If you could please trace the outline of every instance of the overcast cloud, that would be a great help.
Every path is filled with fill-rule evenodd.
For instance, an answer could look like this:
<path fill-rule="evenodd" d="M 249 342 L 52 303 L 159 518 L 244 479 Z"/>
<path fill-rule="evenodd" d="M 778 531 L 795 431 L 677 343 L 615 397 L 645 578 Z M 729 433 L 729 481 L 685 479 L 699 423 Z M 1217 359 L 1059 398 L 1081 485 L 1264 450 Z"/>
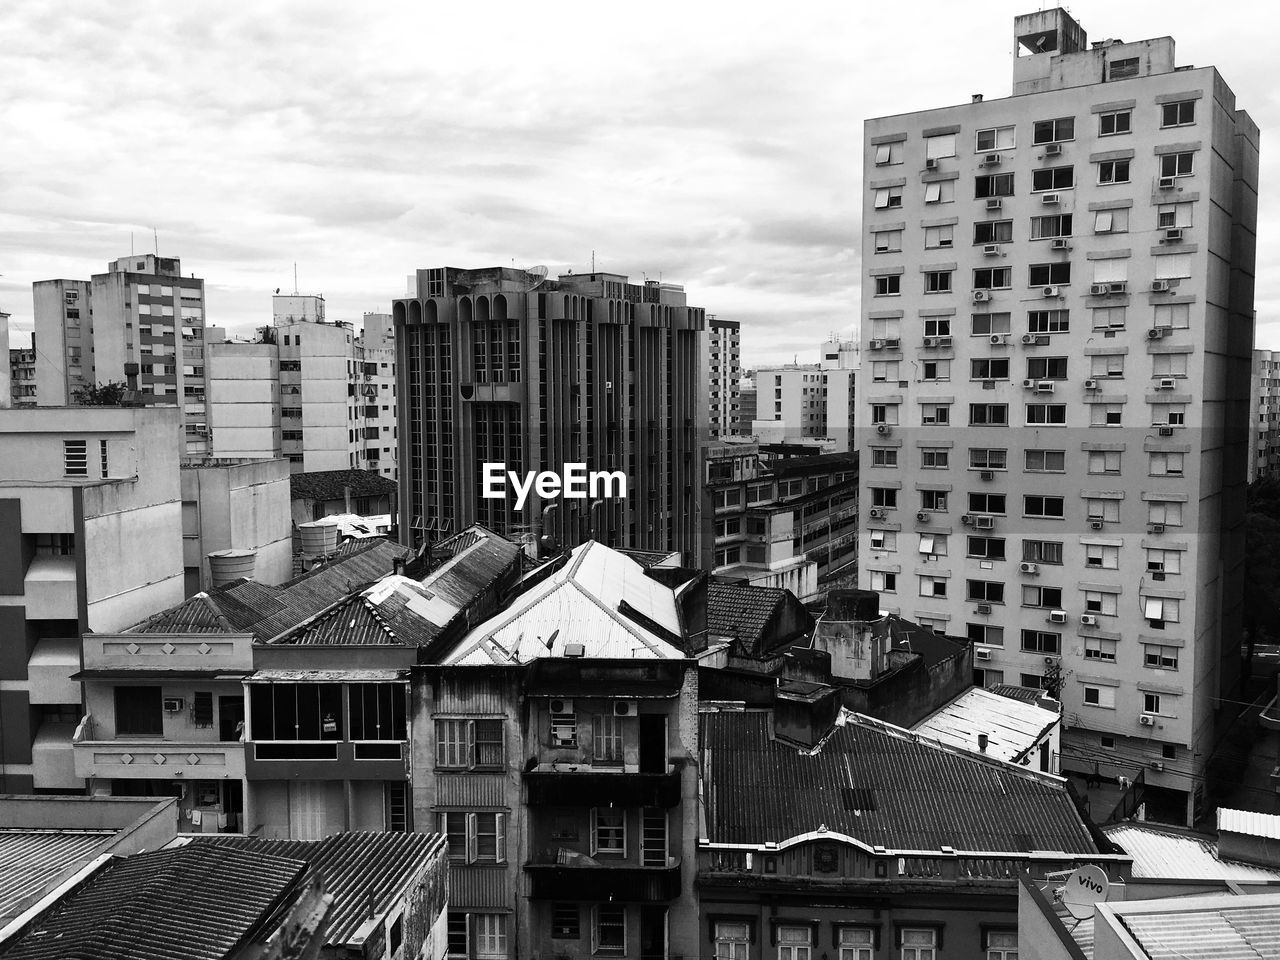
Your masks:
<path fill-rule="evenodd" d="M 1013 17 L 1035 3 L 702 3 L 694 2 L 502 4 L 255 3 L 11 2 L 5 6 L 0 88 L 0 303 L 18 331 L 31 330 L 31 282 L 103 272 L 107 261 L 154 245 L 206 280 L 210 322 L 243 333 L 269 320 L 271 290 L 292 287 L 296 260 L 300 290 L 325 294 L 331 319 L 356 319 L 404 294 L 405 276 L 421 266 L 548 265 L 552 274 L 596 268 L 685 284 L 691 302 L 742 323 L 745 362 L 816 359 L 816 345 L 831 332 L 851 336 L 859 310 L 862 119 L 1009 94 Z M 1070 8 L 1094 40 L 1175 35 L 1180 64 L 1216 65 L 1263 130 L 1258 284 L 1259 346 L 1280 349 L 1280 279 L 1275 248 L 1280 151 L 1268 137 L 1280 117 L 1272 44 L 1280 16 L 1271 6 L 1164 2 L 1114 4 L 1091 0 Z"/>

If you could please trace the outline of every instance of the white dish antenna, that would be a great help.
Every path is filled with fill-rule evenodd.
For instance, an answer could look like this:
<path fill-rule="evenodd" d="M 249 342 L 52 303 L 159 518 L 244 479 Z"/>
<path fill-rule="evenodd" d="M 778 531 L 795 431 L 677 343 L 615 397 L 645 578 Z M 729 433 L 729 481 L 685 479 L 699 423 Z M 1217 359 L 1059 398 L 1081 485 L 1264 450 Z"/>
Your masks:
<path fill-rule="evenodd" d="M 1109 881 L 1104 871 L 1096 865 L 1088 864 L 1079 867 L 1069 875 L 1062 890 L 1062 902 L 1069 913 L 1076 919 L 1088 919 L 1094 916 L 1095 903 L 1106 901 L 1109 885 Z"/>
<path fill-rule="evenodd" d="M 529 278 L 530 282 L 529 291 L 531 291 L 539 286 L 548 277 L 548 268 L 543 265 L 538 265 L 527 269 L 525 271 Z"/>

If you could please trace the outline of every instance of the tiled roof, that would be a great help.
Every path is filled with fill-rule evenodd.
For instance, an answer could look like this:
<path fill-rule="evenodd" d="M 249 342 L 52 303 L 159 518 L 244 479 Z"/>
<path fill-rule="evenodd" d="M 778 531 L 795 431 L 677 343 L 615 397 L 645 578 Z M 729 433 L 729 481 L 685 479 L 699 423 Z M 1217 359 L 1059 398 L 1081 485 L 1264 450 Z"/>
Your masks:
<path fill-rule="evenodd" d="M 1257 881 L 1280 881 L 1280 869 L 1219 859 L 1217 842 L 1214 837 L 1176 828 L 1124 821 L 1101 826 L 1106 836 L 1133 858 L 1132 874 L 1134 878 Z"/>
<path fill-rule="evenodd" d="M 736 638 L 741 646 L 741 652 L 749 656 L 766 657 L 778 652 L 765 644 L 771 639 L 775 639 L 783 646 L 812 629 L 813 619 L 790 591 L 782 588 L 723 583 L 712 580 L 707 585 L 707 628 L 709 637 Z M 805 628 L 782 638 L 768 638 L 765 633 L 783 606 L 792 603 Z"/>
<path fill-rule="evenodd" d="M 10 960 L 221 960 L 264 924 L 302 879 L 308 867 L 303 861 L 258 853 L 198 845 L 144 853 L 108 863 L 77 889 L 58 901 L 0 955 Z"/>
<path fill-rule="evenodd" d="M 1280 815 L 1228 808 L 1219 808 L 1217 812 L 1217 828 L 1219 832 L 1229 832 L 1254 836 L 1269 839 L 1280 840 Z"/>
<path fill-rule="evenodd" d="M 1021 760 L 1059 720 L 1057 713 L 1035 705 L 1009 699 L 980 688 L 971 688 L 912 727 L 913 732 L 935 739 L 945 744 L 967 750 L 978 750 L 978 734 L 986 734 L 988 738 L 986 753 L 998 759 L 1014 762 Z"/>
<path fill-rule="evenodd" d="M 1044 850 L 1093 855 L 1099 852 L 1060 779 L 919 739 L 907 730 L 847 712 L 816 753 L 806 754 L 770 738 L 770 714 L 766 711 L 726 711 L 701 714 L 701 764 L 705 787 L 707 839 L 714 843 L 776 844 L 823 827 L 871 847 L 882 846 L 891 851 L 935 851 L 946 845 L 965 852 L 1016 853 Z"/>
<path fill-rule="evenodd" d="M 641 566 L 632 559 L 593 540 L 574 549 L 568 563 L 515 599 L 506 610 L 471 631 L 441 662 L 449 664 L 477 665 L 523 663 L 539 657 L 564 657 L 567 644 L 581 644 L 588 659 L 682 659 L 684 655 L 667 637 L 680 638 L 682 629 L 674 590 L 647 576 Z"/>
<path fill-rule="evenodd" d="M 395 482 L 374 472 L 350 469 L 352 470 L 316 471 L 292 474 L 290 478 L 291 500 L 341 500 L 345 498 L 345 487 L 350 486 L 352 497 L 376 496 L 394 494 L 398 487 Z"/>
<path fill-rule="evenodd" d="M 117 835 L 115 830 L 16 830 L 0 830 L 0 918 L 15 915 L 28 907 L 45 888 L 59 881 L 72 869 L 96 856 Z"/>
<path fill-rule="evenodd" d="M 1045 690 L 1008 684 L 996 684 L 989 688 L 991 692 L 1006 698 L 1034 704 L 1045 696 Z"/>
<path fill-rule="evenodd" d="M 357 930 L 370 918 L 370 911 L 382 914 L 391 904 L 392 898 L 402 891 L 410 877 L 432 858 L 443 855 L 446 840 L 440 834 L 375 832 L 348 832 L 313 841 L 270 840 L 236 837 L 209 837 L 194 841 L 193 845 L 235 850 L 305 861 L 320 875 L 325 891 L 335 899 L 327 920 L 327 943 L 334 946 L 349 944 Z"/>

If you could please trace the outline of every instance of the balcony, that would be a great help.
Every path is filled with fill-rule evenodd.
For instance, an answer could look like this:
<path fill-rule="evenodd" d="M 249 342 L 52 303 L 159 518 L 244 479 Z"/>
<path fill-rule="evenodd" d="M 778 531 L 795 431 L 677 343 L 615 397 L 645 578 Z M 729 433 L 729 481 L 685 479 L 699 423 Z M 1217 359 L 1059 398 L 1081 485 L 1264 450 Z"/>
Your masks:
<path fill-rule="evenodd" d="M 667 773 L 643 773 L 617 768 L 602 768 L 579 764 L 542 764 L 523 774 L 528 789 L 526 802 L 531 806 L 601 806 L 611 804 L 624 807 L 648 806 L 669 809 L 679 805 L 681 797 L 681 766 L 675 763 Z"/>
<path fill-rule="evenodd" d="M 319 741 L 255 741 L 246 743 L 245 760 L 246 775 L 252 780 L 302 779 L 307 780 L 406 780 L 408 775 L 407 757 L 408 743 L 400 741 L 350 741 L 323 740 Z"/>
<path fill-rule="evenodd" d="M 24 589 L 27 619 L 78 620 L 76 556 L 39 554 L 32 558 L 24 579 Z"/>
<path fill-rule="evenodd" d="M 244 746 L 240 741 L 172 740 L 159 737 L 120 737 L 110 740 L 95 740 L 96 726 L 92 716 L 85 716 L 72 737 L 75 773 L 80 779 L 176 779 L 242 779 L 246 771 Z"/>
<path fill-rule="evenodd" d="M 32 744 L 33 786 L 38 789 L 83 789 L 84 783 L 75 766 L 74 760 L 73 737 L 77 725 L 67 722 L 45 721 L 38 730 Z"/>
<path fill-rule="evenodd" d="M 80 641 L 77 637 L 63 638 L 46 637 L 38 641 L 28 660 L 27 669 L 29 685 L 29 699 L 32 704 L 79 704 L 81 699 L 80 683 L 70 678 L 80 669 Z"/>
<path fill-rule="evenodd" d="M 546 862 L 528 862 L 524 868 L 531 881 L 530 898 L 546 900 L 579 900 L 651 903 L 667 902 L 679 898 L 681 891 L 681 864 L 676 858 L 664 866 L 606 865 L 584 858 L 584 862 L 574 865 Z"/>

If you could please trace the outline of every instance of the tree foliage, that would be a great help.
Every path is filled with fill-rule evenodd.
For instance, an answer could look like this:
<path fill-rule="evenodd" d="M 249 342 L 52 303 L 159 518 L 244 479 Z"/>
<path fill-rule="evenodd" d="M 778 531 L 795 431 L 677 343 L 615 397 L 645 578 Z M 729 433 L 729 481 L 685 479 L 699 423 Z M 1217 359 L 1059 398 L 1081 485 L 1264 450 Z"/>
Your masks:
<path fill-rule="evenodd" d="M 74 392 L 73 397 L 78 404 L 89 406 L 124 406 L 128 398 L 128 387 L 126 383 L 119 381 L 111 381 L 106 383 L 81 387 Z"/>

